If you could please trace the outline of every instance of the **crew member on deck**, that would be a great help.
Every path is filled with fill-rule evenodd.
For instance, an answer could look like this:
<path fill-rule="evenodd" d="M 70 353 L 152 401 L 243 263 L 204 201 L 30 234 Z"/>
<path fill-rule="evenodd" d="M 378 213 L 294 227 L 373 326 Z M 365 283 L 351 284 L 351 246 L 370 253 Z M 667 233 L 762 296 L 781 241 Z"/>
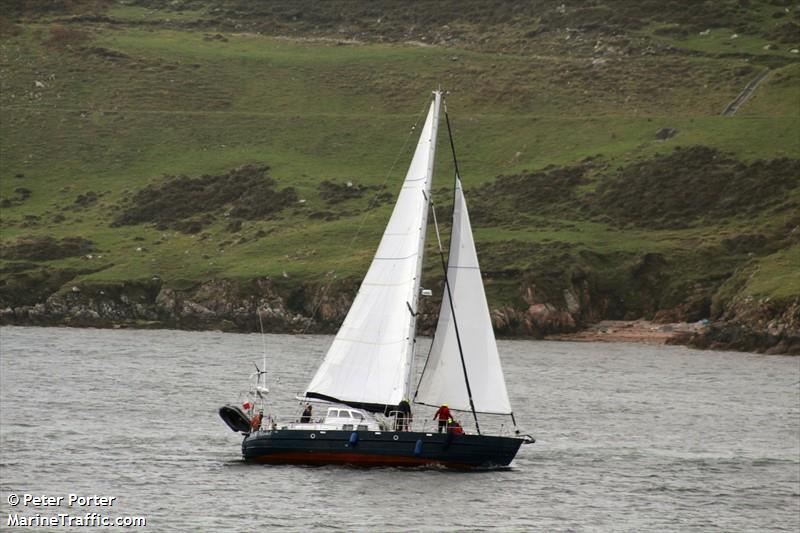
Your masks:
<path fill-rule="evenodd" d="M 311 422 L 312 412 L 312 405 L 310 404 L 306 404 L 306 406 L 301 416 L 300 421 L 302 423 L 309 423 Z"/>
<path fill-rule="evenodd" d="M 397 427 L 398 431 L 408 431 L 409 424 L 412 418 L 411 409 L 410 405 L 408 401 L 404 399 L 398 404 L 397 423 Z"/>
<path fill-rule="evenodd" d="M 448 420 L 449 425 L 449 429 L 448 430 L 451 434 L 458 435 L 464 434 L 464 431 L 462 427 L 458 421 L 454 420 L 450 420 L 449 422 Z"/>
<path fill-rule="evenodd" d="M 258 414 L 257 414 L 251 419 L 250 424 L 252 431 L 256 431 L 260 429 L 263 417 L 263 410 L 259 410 Z"/>
<path fill-rule="evenodd" d="M 448 408 L 447 404 L 442 404 L 439 408 L 434 415 L 433 419 L 438 421 L 438 432 L 441 433 L 443 429 L 446 429 L 448 421 L 452 419 L 452 415 Z"/>

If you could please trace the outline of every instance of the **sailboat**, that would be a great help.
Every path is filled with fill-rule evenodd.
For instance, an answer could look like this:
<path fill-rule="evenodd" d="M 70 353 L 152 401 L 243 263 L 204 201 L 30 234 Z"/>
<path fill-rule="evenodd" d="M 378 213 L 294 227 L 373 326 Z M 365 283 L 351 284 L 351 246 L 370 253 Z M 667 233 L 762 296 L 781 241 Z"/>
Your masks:
<path fill-rule="evenodd" d="M 452 140 L 455 175 L 453 219 L 449 253 L 446 261 L 431 197 L 431 191 L 439 118 L 444 94 L 438 89 L 434 94 L 409 168 L 377 251 L 345 319 L 317 371 L 299 399 L 303 405 L 321 404 L 322 415 L 315 419 L 308 411 L 288 420 L 263 415 L 267 378 L 260 369 L 256 377 L 255 395 L 241 406 L 228 404 L 220 409 L 220 416 L 232 430 L 243 433 L 242 454 L 246 462 L 277 464 L 336 464 L 402 466 L 431 465 L 460 468 L 508 466 L 522 445 L 535 439 L 518 431 L 508 396 L 490 316 Z M 435 333 L 423 371 L 410 402 L 416 346 L 417 310 L 423 290 L 420 285 L 429 211 L 433 215 L 444 274 L 444 292 Z M 444 407 L 448 418 L 437 424 L 428 416 L 411 419 L 411 401 L 423 411 L 425 406 Z M 481 431 L 478 415 L 510 417 L 514 426 L 502 424 L 496 432 Z M 472 418 L 475 426 L 467 431 L 453 419 L 452 411 Z"/>

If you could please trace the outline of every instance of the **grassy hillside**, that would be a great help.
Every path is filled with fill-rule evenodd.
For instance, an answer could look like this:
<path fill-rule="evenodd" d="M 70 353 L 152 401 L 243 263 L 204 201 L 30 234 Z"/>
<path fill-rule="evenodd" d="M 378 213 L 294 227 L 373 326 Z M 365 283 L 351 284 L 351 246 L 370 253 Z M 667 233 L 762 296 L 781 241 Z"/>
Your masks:
<path fill-rule="evenodd" d="M 800 162 L 800 7 L 788 2 L 703 2 L 685 10 L 680 2 L 535 2 L 521 7 L 512 2 L 416 3 L 410 7 L 388 2 L 184 2 L 10 3 L 0 42 L 0 188 L 4 306 L 19 300 L 20 276 L 53 286 L 160 278 L 170 283 L 217 278 L 240 279 L 267 276 L 305 282 L 364 274 L 405 172 L 431 88 L 446 87 L 459 160 L 493 307 L 523 305 L 522 294 L 532 279 L 541 299 L 557 300 L 575 268 L 594 273 L 609 316 L 641 316 L 684 305 L 699 290 L 704 303 L 692 317 L 722 312 L 727 301 L 743 294 L 789 299 L 800 296 Z M 453 170 L 444 135 L 438 149 L 435 186 L 440 213 L 446 213 Z M 733 118 L 719 115 L 749 81 L 768 67 L 770 73 Z M 655 274 L 638 275 L 655 253 Z M 435 257 L 430 258 L 428 276 L 437 274 Z"/>

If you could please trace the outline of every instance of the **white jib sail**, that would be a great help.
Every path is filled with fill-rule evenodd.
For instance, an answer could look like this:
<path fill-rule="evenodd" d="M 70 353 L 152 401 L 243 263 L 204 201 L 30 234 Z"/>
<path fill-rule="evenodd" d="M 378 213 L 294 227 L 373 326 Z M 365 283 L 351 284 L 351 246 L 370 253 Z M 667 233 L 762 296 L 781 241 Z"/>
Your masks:
<path fill-rule="evenodd" d="M 306 390 L 306 397 L 324 397 L 346 403 L 396 405 L 408 396 L 411 364 L 413 359 L 416 321 L 410 310 L 417 309 L 429 201 L 441 94 L 436 92 L 403 185 L 379 246 L 355 299 L 324 360 Z"/>
<path fill-rule="evenodd" d="M 453 223 L 447 273 L 464 360 L 472 394 L 475 410 L 482 413 L 507 414 L 512 412 L 491 322 L 466 204 L 459 179 L 457 179 L 454 202 Z M 451 408 L 467 411 L 471 409 L 468 396 L 451 306 L 445 288 L 433 345 L 415 398 L 415 402 L 431 405 L 447 404 Z"/>

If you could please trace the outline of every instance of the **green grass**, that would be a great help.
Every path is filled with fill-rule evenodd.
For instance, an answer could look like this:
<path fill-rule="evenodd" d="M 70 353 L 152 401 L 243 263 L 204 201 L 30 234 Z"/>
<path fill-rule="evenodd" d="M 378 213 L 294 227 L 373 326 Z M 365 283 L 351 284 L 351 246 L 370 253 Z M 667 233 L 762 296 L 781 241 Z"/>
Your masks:
<path fill-rule="evenodd" d="M 107 16 L 118 21 L 125 22 L 163 22 L 161 21 L 193 22 L 202 19 L 208 15 L 206 9 L 182 9 L 178 11 L 167 8 L 167 10 L 157 9 L 153 9 L 141 6 L 131 5 L 117 3 L 110 6 L 106 12 Z"/>
<path fill-rule="evenodd" d="M 759 261 L 754 271 L 749 277 L 741 293 L 748 296 L 761 297 L 769 297 L 777 299 L 787 299 L 796 297 L 800 292 L 800 276 L 798 270 L 800 263 L 800 245 L 796 245 L 763 258 Z"/>
<path fill-rule="evenodd" d="M 718 116 L 725 106 L 760 69 L 745 58 L 719 56 L 723 52 L 767 53 L 757 37 L 745 36 L 724 45 L 724 30 L 714 29 L 706 42 L 695 35 L 679 41 L 680 47 L 703 51 L 706 55 L 639 55 L 593 63 L 592 57 L 505 53 L 392 43 L 342 44 L 330 39 L 293 39 L 225 32 L 226 41 L 205 39 L 216 32 L 160 27 L 73 25 L 90 35 L 84 46 L 53 48 L 44 44 L 52 23 L 27 23 L 21 35 L 4 37 L 0 49 L 0 159 L 0 199 L 13 199 L 19 186 L 32 191 L 29 199 L 1 210 L 3 242 L 25 235 L 82 236 L 92 239 L 102 258 L 76 258 L 47 262 L 53 268 L 96 269 L 83 280 L 110 282 L 159 276 L 166 280 L 268 276 L 316 282 L 333 271 L 339 277 L 360 276 L 368 264 L 392 207 L 388 204 L 364 213 L 373 193 L 337 206 L 327 206 L 316 190 L 321 180 L 385 186 L 395 196 L 417 138 L 411 127 L 423 116 L 431 89 L 440 84 L 451 91 L 448 101 L 466 192 L 503 175 L 555 166 L 569 166 L 596 155 L 612 170 L 683 146 L 702 145 L 717 148 L 746 162 L 781 157 L 800 158 L 799 64 L 795 63 L 776 69 L 735 117 Z M 280 187 L 293 186 L 304 203 L 284 209 L 274 220 L 245 221 L 236 235 L 225 230 L 228 221 L 221 216 L 198 236 L 158 230 L 150 225 L 110 227 L 110 223 L 135 191 L 168 175 L 220 174 L 244 164 L 267 164 Z M 631 257 L 654 251 L 685 261 L 681 271 L 687 280 L 702 279 L 709 272 L 724 274 L 744 258 L 730 257 L 708 267 L 708 256 L 688 253 L 699 246 L 718 246 L 722 235 L 774 228 L 787 221 L 765 214 L 755 220 L 736 219 L 683 230 L 621 229 L 568 212 L 527 227 L 476 227 L 478 249 L 501 251 L 516 244 L 549 246 L 565 242 L 573 256 L 582 250 Z M 187 23 L 207 16 L 206 10 L 156 11 L 130 5 L 114 5 L 107 14 L 124 23 L 169 19 Z M 441 135 L 434 188 L 450 186 L 452 169 L 446 137 Z M 797 256 L 795 252 L 762 257 L 763 271 L 784 279 L 794 274 L 780 265 Z M 543 264 L 520 253 L 503 264 L 482 255 L 481 260 L 493 268 L 530 268 Z M 771 285 L 765 281 L 757 284 L 758 294 L 799 293 L 795 284 Z M 502 301 L 513 297 L 513 290 L 497 281 L 490 297 Z M 91 191 L 99 196 L 98 202 L 82 209 L 75 205 L 76 196 Z M 337 211 L 341 217 L 330 222 L 309 217 L 322 210 Z M 654 138 L 657 130 L 676 127 L 678 134 L 665 142 Z M 439 205 L 449 203 L 449 192 L 436 193 Z M 437 268 L 435 256 L 425 267 L 431 275 Z M 592 181 L 581 190 L 588 194 L 597 184 Z"/>
<path fill-rule="evenodd" d="M 684 37 L 665 37 L 652 32 L 651 36 L 657 41 L 687 49 L 704 52 L 710 54 L 748 54 L 757 56 L 761 55 L 786 58 L 791 58 L 795 55 L 790 52 L 796 47 L 788 44 L 777 44 L 762 35 L 751 35 L 739 33 L 734 30 L 726 28 L 709 28 L 700 32 L 693 32 Z M 668 26 L 649 27 L 650 31 L 660 28 L 670 27 Z M 772 43 L 776 49 L 766 49 Z"/>
<path fill-rule="evenodd" d="M 761 83 L 757 90 L 737 115 L 746 117 L 753 116 L 773 116 L 780 114 L 797 119 L 800 114 L 800 64 L 795 63 L 776 69 Z M 793 139 L 797 144 L 797 136 Z"/>

